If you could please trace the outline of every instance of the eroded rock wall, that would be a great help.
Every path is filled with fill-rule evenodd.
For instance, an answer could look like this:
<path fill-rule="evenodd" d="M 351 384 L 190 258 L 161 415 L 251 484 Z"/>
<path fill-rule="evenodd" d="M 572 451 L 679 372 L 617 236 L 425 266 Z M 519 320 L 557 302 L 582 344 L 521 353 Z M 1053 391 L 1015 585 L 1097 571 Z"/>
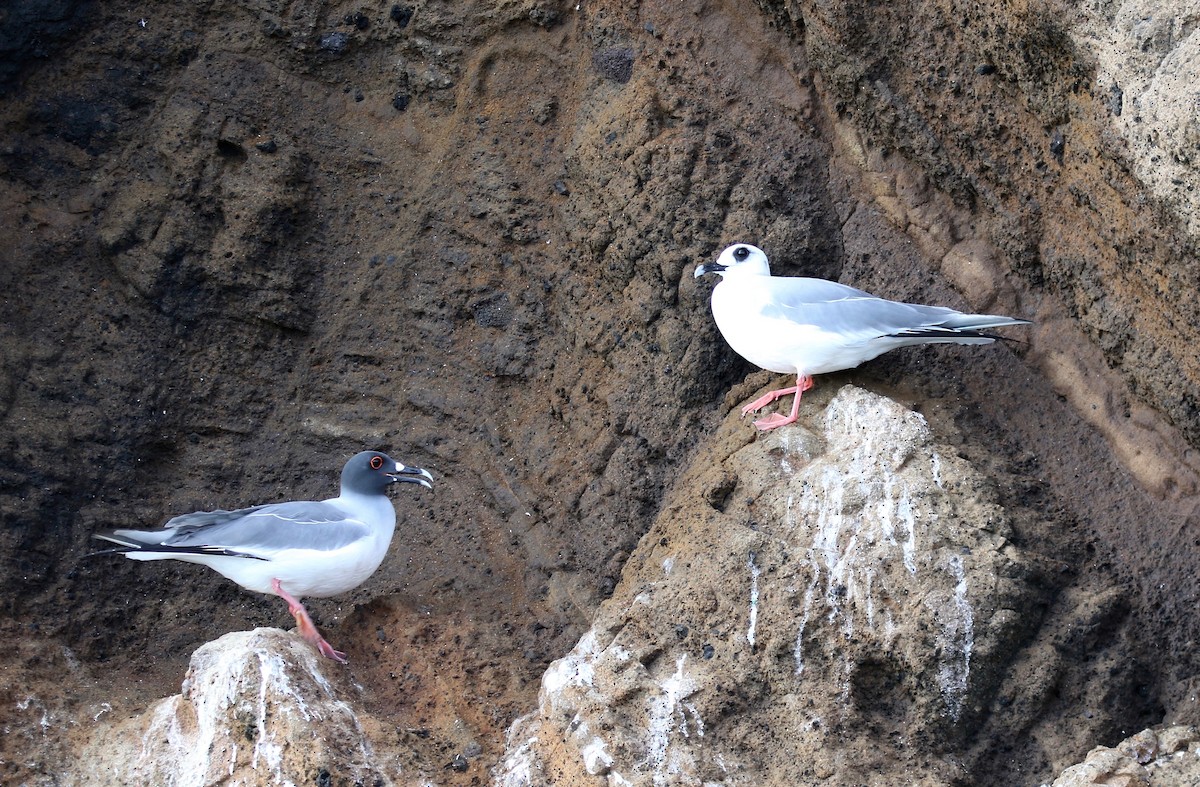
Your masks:
<path fill-rule="evenodd" d="M 437 500 L 397 498 L 402 528 L 380 573 L 350 597 L 312 606 L 329 638 L 350 652 L 366 718 L 381 718 L 400 770 L 464 784 L 484 777 L 505 752 L 504 731 L 535 706 L 545 668 L 579 643 L 688 464 L 706 450 L 724 415 L 768 379 L 733 388 L 750 370 L 721 343 L 690 270 L 734 239 L 766 247 L 778 273 L 835 277 L 891 297 L 1007 311 L 1039 324 L 1008 347 L 907 350 L 817 384 L 834 389 L 847 379 L 911 404 L 937 437 L 994 482 L 998 511 L 1047 511 L 1006 537 L 1040 568 L 1041 618 L 959 750 L 965 764 L 930 774 L 985 782 L 997 773 L 1046 780 L 1090 750 L 1160 720 L 1195 722 L 1187 681 L 1196 674 L 1196 332 L 1188 122 L 1165 75 L 1190 73 L 1190 12 L 1165 6 L 1152 28 L 1139 27 L 1137 6 L 919 2 L 876 6 L 792 3 L 266 3 L 61 3 L 36 15 L 0 10 L 6 76 L 0 157 L 0 419 L 0 575 L 11 666 L 4 674 L 5 778 L 52 784 L 80 726 L 173 695 L 193 650 L 225 632 L 288 622 L 280 601 L 254 597 L 195 567 L 80 559 L 95 528 L 154 524 L 179 511 L 331 494 L 343 458 L 370 444 L 439 474 Z M 1062 718 L 1095 720 L 1063 732 Z M 1171 166 L 1153 168 L 1156 144 Z"/>

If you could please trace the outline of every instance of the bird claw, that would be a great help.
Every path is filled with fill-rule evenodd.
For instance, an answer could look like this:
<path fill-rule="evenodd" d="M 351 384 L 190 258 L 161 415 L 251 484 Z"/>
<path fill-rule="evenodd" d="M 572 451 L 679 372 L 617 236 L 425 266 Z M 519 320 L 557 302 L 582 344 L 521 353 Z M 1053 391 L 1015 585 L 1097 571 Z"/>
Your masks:
<path fill-rule="evenodd" d="M 813 387 L 813 379 L 808 376 L 799 376 L 795 386 L 771 391 L 743 407 L 741 411 L 743 416 L 759 410 L 786 395 L 794 394 L 796 398 L 790 416 L 785 416 L 777 414 L 755 421 L 754 425 L 764 431 L 791 423 L 796 420 L 800 398 L 803 393 Z"/>
<path fill-rule="evenodd" d="M 321 654 L 339 663 L 343 664 L 348 663 L 345 653 L 335 649 L 322 637 L 318 636 L 318 640 L 312 642 Z"/>
<path fill-rule="evenodd" d="M 785 395 L 797 393 L 797 386 L 771 391 L 743 407 L 741 412 L 743 416 L 759 410 L 775 401 Z"/>
<path fill-rule="evenodd" d="M 774 413 L 768 417 L 754 421 L 754 425 L 761 431 L 767 431 L 792 423 L 797 419 L 793 416 L 789 417 L 778 413 Z"/>

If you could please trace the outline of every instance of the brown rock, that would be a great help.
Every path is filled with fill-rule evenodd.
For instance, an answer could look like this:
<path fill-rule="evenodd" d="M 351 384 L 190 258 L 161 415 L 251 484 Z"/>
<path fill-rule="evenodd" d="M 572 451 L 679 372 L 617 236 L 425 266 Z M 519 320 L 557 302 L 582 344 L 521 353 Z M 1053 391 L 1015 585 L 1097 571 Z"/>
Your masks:
<path fill-rule="evenodd" d="M 807 691 L 817 671 L 852 665 L 843 733 L 856 754 L 813 758 L 815 777 L 836 778 L 902 746 L 917 772 L 979 784 L 1035 784 L 1141 728 L 1198 722 L 1200 566 L 1200 266 L 1195 265 L 1194 36 L 1188 4 L 1027 2 L 567 2 L 473 0 L 405 5 L 19 1 L 0 21 L 0 457 L 0 782 L 38 786 L 82 782 L 81 740 L 175 692 L 192 651 L 226 632 L 287 621 L 278 600 L 252 596 L 197 566 L 83 560 L 93 529 L 158 524 L 168 512 L 322 494 L 345 457 L 366 446 L 394 450 L 446 478 L 433 507 L 404 509 L 392 556 L 358 592 L 312 607 L 322 629 L 349 652 L 364 726 L 390 776 L 470 786 L 501 759 L 513 720 L 534 709 L 543 672 L 592 630 L 599 603 L 637 576 L 663 580 L 633 556 L 649 528 L 685 502 L 681 470 L 702 454 L 724 469 L 690 488 L 720 525 L 719 540 L 680 543 L 675 566 L 694 560 L 727 573 L 732 590 L 678 598 L 682 615 L 637 636 L 688 650 L 681 681 L 736 656 L 761 671 L 716 710 L 690 695 L 702 721 L 758 742 L 773 734 L 730 721 L 790 701 L 825 708 L 842 683 Z M 871 578 L 926 624 L 867 658 L 857 640 L 890 608 L 855 584 L 819 578 L 801 646 L 803 695 L 788 674 L 812 568 L 770 525 L 788 506 L 732 468 L 732 455 L 756 438 L 748 425 L 724 450 L 711 440 L 724 414 L 771 378 L 754 374 L 720 342 L 691 269 L 735 239 L 763 246 L 781 273 L 834 277 L 889 297 L 1028 316 L 1037 325 L 1005 346 L 901 351 L 819 383 L 805 410 L 848 380 L 920 411 L 943 458 L 957 455 L 984 477 L 1011 532 L 961 558 L 976 637 L 968 673 L 938 655 L 964 649 L 964 618 L 954 619 L 955 552 L 936 551 L 917 576 L 936 580 L 918 603 L 888 544 L 861 548 L 888 564 Z M 677 661 L 650 658 L 632 673 L 648 691 L 676 676 Z M 1023 603 L 995 610 L 974 602 L 987 582 Z M 746 640 L 752 565 L 760 572 L 754 649 Z M 975 560 L 1007 558 L 1013 575 L 973 575 Z M 692 621 L 719 617 L 734 628 L 702 632 Z M 1005 662 L 988 649 L 1017 642 Z"/>
<path fill-rule="evenodd" d="M 950 449 L 935 442 L 923 417 L 887 399 L 847 385 L 802 428 L 786 428 L 749 442 L 743 419 L 732 415 L 711 442 L 705 444 L 630 559 L 612 598 L 602 604 L 592 626 L 568 656 L 554 663 L 542 679 L 538 710 L 514 724 L 497 781 L 505 785 L 582 783 L 586 776 L 609 775 L 609 783 L 643 785 L 724 782 L 755 784 L 858 784 L 866 771 L 884 782 L 954 783 L 963 773 L 950 756 L 996 694 L 1007 663 L 1031 626 L 1023 619 L 1040 592 L 1031 585 L 1032 564 L 1011 540 L 1011 524 L 988 481 Z M 713 507 L 703 492 L 729 475 L 737 478 L 722 511 Z"/>

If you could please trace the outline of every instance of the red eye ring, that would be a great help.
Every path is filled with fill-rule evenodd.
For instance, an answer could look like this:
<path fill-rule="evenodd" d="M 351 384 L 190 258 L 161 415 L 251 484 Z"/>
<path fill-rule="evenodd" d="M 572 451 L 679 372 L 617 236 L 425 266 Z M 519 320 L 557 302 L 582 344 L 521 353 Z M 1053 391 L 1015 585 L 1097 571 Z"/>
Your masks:
<path fill-rule="evenodd" d="M 370 468 L 374 470 L 378 470 L 382 468 L 384 464 L 382 457 L 378 455 L 375 455 L 370 458 L 369 463 Z"/>

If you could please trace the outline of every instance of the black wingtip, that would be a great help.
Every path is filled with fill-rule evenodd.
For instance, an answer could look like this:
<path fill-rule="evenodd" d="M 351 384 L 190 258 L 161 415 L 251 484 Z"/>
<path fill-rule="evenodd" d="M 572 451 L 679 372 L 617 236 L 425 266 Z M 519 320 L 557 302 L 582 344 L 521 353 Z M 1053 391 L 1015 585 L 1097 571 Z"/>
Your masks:
<path fill-rule="evenodd" d="M 85 559 L 100 556 L 115 555 L 113 554 L 122 555 L 135 550 L 135 548 L 129 547 L 113 547 L 108 549 L 98 550 L 84 554 L 81 558 Z"/>
<path fill-rule="evenodd" d="M 175 546 L 164 544 L 134 542 L 116 535 L 112 530 L 94 534 L 92 538 L 113 542 L 118 546 L 86 554 L 85 557 L 116 554 L 127 555 L 131 553 L 161 554 L 168 556 L 188 554 L 197 555 L 234 557 L 267 561 L 267 558 L 218 546 L 205 545 L 197 546 Z"/>
<path fill-rule="evenodd" d="M 952 341 L 960 339 L 981 339 L 994 340 L 1001 337 L 988 333 L 982 330 L 930 326 L 918 328 L 904 329 L 887 335 L 895 338 L 906 339 L 938 339 L 948 341 Z"/>

